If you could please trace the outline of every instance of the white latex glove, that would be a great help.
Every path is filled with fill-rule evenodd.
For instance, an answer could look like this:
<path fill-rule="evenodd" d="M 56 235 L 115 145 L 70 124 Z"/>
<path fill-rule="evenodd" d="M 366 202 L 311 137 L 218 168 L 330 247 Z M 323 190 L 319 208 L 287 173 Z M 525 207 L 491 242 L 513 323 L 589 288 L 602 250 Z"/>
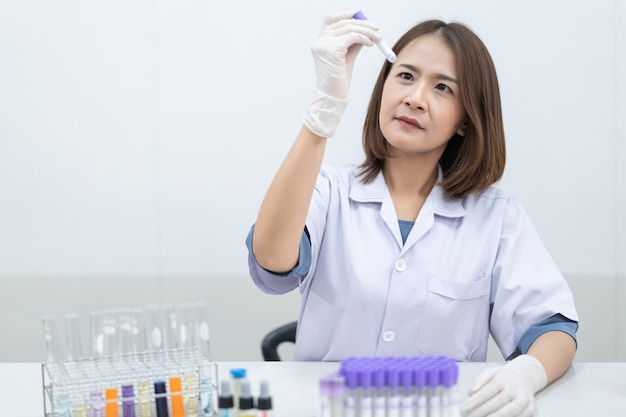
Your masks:
<path fill-rule="evenodd" d="M 534 414 L 534 394 L 546 386 L 547 378 L 544 368 L 536 358 L 528 355 L 520 355 L 503 366 L 486 369 L 479 375 L 473 387 L 469 392 L 469 398 L 464 401 L 461 407 L 463 414 L 468 417 L 528 417 Z"/>
<path fill-rule="evenodd" d="M 313 100 L 307 105 L 304 121 L 307 127 L 314 133 L 322 137 L 332 137 L 341 119 L 347 103 L 349 84 L 355 59 L 360 49 L 364 45 L 371 46 L 381 39 L 377 33 L 378 26 L 368 21 L 351 18 L 358 10 L 354 10 L 330 15 L 326 17 L 319 37 L 311 46 L 316 72 L 316 86 Z"/>

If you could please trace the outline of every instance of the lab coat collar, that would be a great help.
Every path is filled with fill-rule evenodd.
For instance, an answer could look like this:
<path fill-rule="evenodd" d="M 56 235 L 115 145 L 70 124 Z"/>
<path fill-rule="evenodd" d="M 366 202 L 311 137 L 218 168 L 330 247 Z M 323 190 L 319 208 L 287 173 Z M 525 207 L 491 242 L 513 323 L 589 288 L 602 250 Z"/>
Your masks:
<path fill-rule="evenodd" d="M 439 185 L 443 178 L 441 166 L 438 166 L 438 175 L 437 182 L 427 199 L 430 200 L 434 214 L 450 218 L 463 217 L 466 213 L 463 207 L 462 199 L 453 198 L 446 195 L 442 187 Z M 365 184 L 358 177 L 350 191 L 350 199 L 356 202 L 365 203 L 377 202 L 382 203 L 389 192 L 381 170 L 372 182 Z"/>

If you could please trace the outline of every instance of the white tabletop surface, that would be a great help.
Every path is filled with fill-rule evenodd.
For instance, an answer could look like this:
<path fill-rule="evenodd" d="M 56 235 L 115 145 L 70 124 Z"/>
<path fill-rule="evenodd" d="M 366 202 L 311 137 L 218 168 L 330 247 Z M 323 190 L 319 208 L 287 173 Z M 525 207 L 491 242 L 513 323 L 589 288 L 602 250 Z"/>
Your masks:
<path fill-rule="evenodd" d="M 562 378 L 536 395 L 536 417 L 588 417 L 592 416 L 611 417 L 626 417 L 626 361 L 617 363 L 575 363 Z M 338 363 L 294 362 L 220 362 L 218 365 L 220 378 L 227 378 L 231 368 L 245 368 L 253 390 L 253 395 L 258 395 L 258 383 L 264 379 L 269 382 L 274 404 L 274 417 L 312 417 L 317 415 L 320 402 L 319 395 L 319 380 L 322 376 L 338 370 Z M 0 363 L 0 417 L 42 417 L 44 414 L 41 363 Z M 461 393 L 467 392 L 479 372 L 486 367 L 496 365 L 487 363 L 459 363 L 459 388 Z"/>

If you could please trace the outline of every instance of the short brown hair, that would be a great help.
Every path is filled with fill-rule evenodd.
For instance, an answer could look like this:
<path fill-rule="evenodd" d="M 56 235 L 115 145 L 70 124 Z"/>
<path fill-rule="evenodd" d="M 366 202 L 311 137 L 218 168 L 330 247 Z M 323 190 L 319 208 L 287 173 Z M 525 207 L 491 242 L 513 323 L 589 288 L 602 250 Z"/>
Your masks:
<path fill-rule="evenodd" d="M 440 160 L 443 172 L 443 178 L 441 185 L 449 196 L 462 197 L 474 191 L 482 191 L 500 179 L 504 170 L 506 156 L 501 104 L 498 82 L 494 64 L 488 50 L 475 33 L 461 23 L 446 23 L 440 20 L 428 20 L 414 26 L 399 39 L 392 49 L 398 53 L 412 41 L 424 35 L 435 33 L 441 36 L 454 52 L 456 57 L 461 100 L 466 111 L 465 136 L 454 135 L 448 143 Z M 383 167 L 385 158 L 389 156 L 387 144 L 380 127 L 379 116 L 383 87 L 392 66 L 389 62 L 385 61 L 375 84 L 367 111 L 362 138 L 366 159 L 361 165 L 360 175 L 365 183 L 369 183 L 376 177 Z"/>

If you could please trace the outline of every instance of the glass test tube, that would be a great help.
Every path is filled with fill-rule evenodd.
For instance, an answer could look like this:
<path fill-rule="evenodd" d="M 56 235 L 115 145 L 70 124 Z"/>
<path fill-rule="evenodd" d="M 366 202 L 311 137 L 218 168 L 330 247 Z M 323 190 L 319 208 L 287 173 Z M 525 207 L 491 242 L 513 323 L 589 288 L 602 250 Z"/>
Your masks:
<path fill-rule="evenodd" d="M 216 412 L 216 397 L 215 393 L 216 391 L 217 371 L 214 365 L 210 360 L 210 337 L 208 321 L 208 309 L 206 303 L 194 303 L 196 323 L 195 329 L 196 335 L 195 340 L 196 348 L 199 353 L 199 386 L 201 410 L 202 416 L 213 416 Z"/>
<path fill-rule="evenodd" d="M 118 399 L 119 395 L 117 387 L 117 383 L 114 379 L 107 384 L 107 388 L 105 390 L 105 417 L 118 417 L 119 413 L 118 403 Z"/>
<path fill-rule="evenodd" d="M 199 412 L 199 395 L 198 376 L 195 368 L 192 364 L 198 363 L 197 358 L 197 352 L 195 348 L 195 342 L 197 335 L 197 321 L 195 311 L 195 307 L 193 303 L 183 303 L 178 306 L 178 344 L 182 353 L 182 357 L 183 399 L 186 417 L 197 417 Z"/>
<path fill-rule="evenodd" d="M 54 315 L 45 315 L 42 319 L 44 337 L 47 353 L 47 365 L 51 378 L 51 403 L 53 411 L 61 417 L 70 417 L 72 405 L 70 398 L 69 387 L 69 379 L 64 362 L 66 357 L 64 346 L 61 340 L 57 322 L 57 317 Z"/>
<path fill-rule="evenodd" d="M 74 416 L 83 417 L 87 417 L 88 412 L 87 401 L 88 392 L 84 389 L 88 384 L 88 376 L 84 369 L 85 363 L 85 357 L 83 353 L 83 342 L 81 337 L 79 317 L 76 313 L 68 313 L 64 315 L 66 339 L 67 353 L 67 363 L 69 376 L 72 386 L 70 393 Z"/>
<path fill-rule="evenodd" d="M 136 391 L 135 383 L 139 373 L 139 357 L 141 341 L 139 312 L 135 309 L 121 309 L 117 311 L 118 338 L 117 336 L 119 359 L 119 367 L 121 397 L 122 411 L 123 417 L 136 417 L 137 410 Z"/>
<path fill-rule="evenodd" d="M 150 380 L 150 376 L 146 370 L 141 376 L 137 385 L 137 393 L 138 411 L 139 417 L 152 417 L 153 413 L 152 412 L 153 407 L 152 394 L 152 389 Z"/>
<path fill-rule="evenodd" d="M 181 372 L 184 359 L 184 353 L 181 342 L 180 333 L 180 321 L 176 309 L 170 305 L 162 306 L 164 313 L 165 322 L 164 329 L 164 347 L 166 355 L 166 372 L 171 414 L 172 417 L 185 417 L 185 409 L 184 404 Z"/>

